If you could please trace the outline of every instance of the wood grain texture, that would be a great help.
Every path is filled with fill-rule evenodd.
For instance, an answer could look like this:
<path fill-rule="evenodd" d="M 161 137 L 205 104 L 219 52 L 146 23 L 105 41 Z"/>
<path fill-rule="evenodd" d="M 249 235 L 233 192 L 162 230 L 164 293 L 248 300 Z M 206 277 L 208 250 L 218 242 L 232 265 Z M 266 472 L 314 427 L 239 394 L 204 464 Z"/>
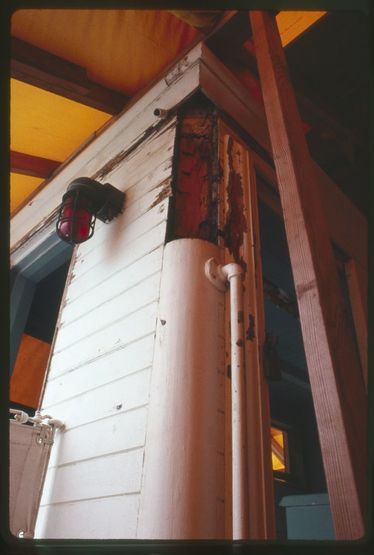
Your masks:
<path fill-rule="evenodd" d="M 345 269 L 353 318 L 362 369 L 366 390 L 368 386 L 368 296 L 367 292 L 368 280 L 367 272 L 353 258 L 345 264 Z"/>
<path fill-rule="evenodd" d="M 287 74 L 286 63 L 274 17 L 267 12 L 253 11 L 250 16 L 266 112 L 277 175 L 300 317 L 325 471 L 335 531 L 336 539 L 356 539 L 364 536 L 367 486 L 367 401 L 358 358 L 349 330 L 328 231 L 326 216 L 321 202 L 314 170 L 305 140 L 293 90 Z"/>

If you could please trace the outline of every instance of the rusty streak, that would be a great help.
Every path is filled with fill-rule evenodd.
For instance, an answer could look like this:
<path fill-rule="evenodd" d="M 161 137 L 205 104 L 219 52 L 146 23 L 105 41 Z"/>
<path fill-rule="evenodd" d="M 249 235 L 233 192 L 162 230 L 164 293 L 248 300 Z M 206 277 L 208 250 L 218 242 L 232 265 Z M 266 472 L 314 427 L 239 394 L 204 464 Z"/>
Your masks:
<path fill-rule="evenodd" d="M 178 159 L 175 186 L 175 218 L 173 234 L 174 238 L 198 238 L 212 241 L 216 241 L 216 202 L 213 198 L 213 188 L 214 160 L 216 152 L 214 138 L 214 128 L 216 124 L 215 114 L 211 107 L 196 108 L 192 107 L 183 114 L 180 125 L 180 132 L 177 145 Z"/>
<path fill-rule="evenodd" d="M 169 180 L 168 179 L 166 185 L 162 188 L 155 199 L 152 203 L 149 208 L 149 210 L 151 209 L 160 203 L 167 198 L 171 196 L 172 196 L 172 190 L 171 185 Z"/>
<path fill-rule="evenodd" d="M 243 236 L 245 231 L 247 231 L 247 224 L 244 212 L 244 200 L 242 182 L 240 174 L 234 169 L 233 154 L 233 140 L 231 136 L 228 141 L 227 150 L 229 165 L 229 172 L 227 189 L 228 201 L 229 206 L 224 230 L 225 245 L 233 256 L 235 261 L 240 264 L 246 270 L 246 264 L 241 255 L 240 250 L 243 244 Z"/>
<path fill-rule="evenodd" d="M 246 332 L 246 339 L 252 341 L 254 340 L 255 336 L 255 330 L 254 332 L 255 327 L 255 323 L 254 316 L 251 314 L 250 313 L 248 317 L 249 321 L 249 325 L 248 328 Z"/>
<path fill-rule="evenodd" d="M 171 126 L 175 125 L 174 122 L 169 123 L 169 125 L 165 125 L 165 120 L 161 120 L 156 123 L 145 130 L 132 146 L 125 150 L 122 150 L 118 153 L 106 163 L 96 172 L 90 177 L 93 179 L 99 179 L 104 177 L 120 164 L 124 159 L 141 145 L 148 139 L 157 134 L 162 127 L 165 126 L 162 130 L 160 134 L 161 134 L 168 130 Z"/>

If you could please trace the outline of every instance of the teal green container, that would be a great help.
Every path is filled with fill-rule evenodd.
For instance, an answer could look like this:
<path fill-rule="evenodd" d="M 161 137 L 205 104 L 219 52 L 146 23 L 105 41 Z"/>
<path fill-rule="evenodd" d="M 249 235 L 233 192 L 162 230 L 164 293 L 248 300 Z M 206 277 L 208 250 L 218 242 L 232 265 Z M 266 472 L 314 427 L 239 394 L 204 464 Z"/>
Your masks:
<path fill-rule="evenodd" d="M 279 504 L 280 506 L 285 508 L 287 527 L 287 538 L 291 540 L 293 539 L 302 540 L 335 540 L 333 525 L 328 496 L 325 492 L 322 494 L 296 495 L 283 497 Z"/>

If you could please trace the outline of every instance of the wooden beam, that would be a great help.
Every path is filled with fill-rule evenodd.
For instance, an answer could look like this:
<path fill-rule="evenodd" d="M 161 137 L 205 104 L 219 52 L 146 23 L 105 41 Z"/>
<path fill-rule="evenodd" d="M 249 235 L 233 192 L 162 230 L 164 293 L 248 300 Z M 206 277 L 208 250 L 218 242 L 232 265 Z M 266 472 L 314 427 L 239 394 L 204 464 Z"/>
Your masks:
<path fill-rule="evenodd" d="M 352 203 L 348 197 L 342 192 L 322 169 L 314 162 L 313 166 L 319 185 L 320 195 L 322 196 L 326 211 L 329 213 L 328 224 L 331 240 L 347 257 L 352 258 L 358 263 L 364 272 L 367 272 L 368 261 L 367 234 L 367 226 L 365 218 L 357 208 Z M 251 152 L 254 160 L 256 169 L 266 182 L 274 188 L 274 192 L 271 191 L 270 186 L 266 191 L 261 182 L 258 189 L 261 200 L 267 204 L 272 210 L 283 218 L 283 214 L 279 197 L 275 193 L 279 189 L 276 173 L 271 166 L 260 157 L 257 153 L 252 150 Z M 347 227 L 347 222 L 351 223 Z"/>
<path fill-rule="evenodd" d="M 250 36 L 250 29 L 245 17 L 243 18 L 243 11 L 238 11 L 219 29 L 213 34 L 205 39 L 205 44 L 221 59 L 225 60 L 234 58 L 240 50 L 243 44 Z"/>
<path fill-rule="evenodd" d="M 367 306 L 368 302 L 367 287 L 367 272 L 360 266 L 356 260 L 350 259 L 345 265 L 345 271 L 347 280 L 350 302 L 352 309 L 352 313 L 361 363 L 362 370 L 366 388 L 368 384 L 368 319 Z"/>
<path fill-rule="evenodd" d="M 216 58 L 207 48 L 203 53 L 200 75 L 201 87 L 205 94 L 231 118 L 236 122 L 240 122 L 240 126 L 248 135 L 248 141 L 259 154 L 262 158 L 271 164 L 272 160 L 267 153 L 271 154 L 271 147 L 263 109 L 248 92 L 248 88 L 234 79 L 227 67 Z M 319 186 L 325 202 L 330 209 L 328 222 L 332 239 L 348 256 L 357 259 L 363 267 L 367 268 L 367 220 L 360 211 L 325 172 L 313 161 L 313 167 L 318 176 Z M 350 221 L 350 225 L 348 227 L 346 221 Z M 254 144 L 253 138 L 258 144 Z"/>
<path fill-rule="evenodd" d="M 11 77 L 94 108 L 112 114 L 116 114 L 120 112 L 128 100 L 127 96 L 97 84 L 89 79 L 84 68 L 56 56 L 19 39 L 12 37 L 11 42 Z"/>
<path fill-rule="evenodd" d="M 22 153 L 15 151 L 10 151 L 10 158 L 11 166 L 10 168 L 11 172 L 36 177 L 47 178 L 59 167 L 61 163 L 57 161 Z"/>
<path fill-rule="evenodd" d="M 299 109 L 304 122 L 305 130 L 309 128 L 316 128 L 321 130 L 325 133 L 333 134 L 335 140 L 343 143 L 363 147 L 362 142 L 357 134 L 346 128 L 340 123 L 330 114 L 303 94 L 300 90 L 295 89 L 296 96 Z M 234 53 L 231 48 L 229 49 L 230 61 L 236 60 L 245 66 L 249 70 L 254 83 L 257 84 L 258 80 L 258 74 L 253 43 L 251 39 L 245 42 L 239 52 Z"/>
<path fill-rule="evenodd" d="M 303 337 L 330 502 L 337 539 L 356 539 L 364 536 L 367 487 L 367 400 L 358 357 L 344 309 L 344 304 L 325 216 L 312 161 L 309 154 L 296 102 L 295 94 L 289 79 L 285 57 L 274 16 L 267 12 L 251 11 L 250 17 L 269 131 L 279 185 L 279 189 L 298 304 Z"/>

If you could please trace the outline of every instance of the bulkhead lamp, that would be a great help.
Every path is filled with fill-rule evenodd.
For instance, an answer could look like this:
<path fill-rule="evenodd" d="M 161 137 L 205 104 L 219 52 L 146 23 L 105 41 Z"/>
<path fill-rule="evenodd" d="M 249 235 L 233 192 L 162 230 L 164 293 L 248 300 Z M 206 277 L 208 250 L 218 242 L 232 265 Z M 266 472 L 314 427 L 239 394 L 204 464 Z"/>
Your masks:
<path fill-rule="evenodd" d="M 108 183 L 103 184 L 87 177 L 80 177 L 71 182 L 63 196 L 56 228 L 58 236 L 63 240 L 71 244 L 79 244 L 89 239 L 94 233 L 95 222 L 97 218 L 105 223 L 109 222 L 115 217 L 122 212 L 125 194 Z"/>

